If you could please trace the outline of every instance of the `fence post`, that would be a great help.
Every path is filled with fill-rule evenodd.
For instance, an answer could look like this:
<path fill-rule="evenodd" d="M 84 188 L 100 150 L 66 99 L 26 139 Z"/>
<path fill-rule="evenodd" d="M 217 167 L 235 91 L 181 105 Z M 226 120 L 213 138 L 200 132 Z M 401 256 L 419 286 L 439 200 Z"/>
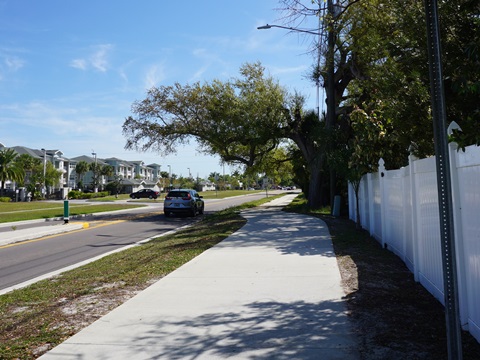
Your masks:
<path fill-rule="evenodd" d="M 462 214 L 462 207 L 460 194 L 459 177 L 457 165 L 457 160 L 458 144 L 452 141 L 449 146 L 450 169 L 452 188 L 453 207 L 455 240 L 457 263 L 457 269 L 459 297 L 459 313 L 461 326 L 466 330 L 468 327 L 468 289 L 466 280 L 465 265 L 466 267 L 465 259 Z M 460 126 L 455 122 L 453 121 L 449 126 L 447 130 L 448 135 L 452 135 L 453 130 L 461 130 Z"/>
<path fill-rule="evenodd" d="M 366 178 L 367 177 L 363 176 L 362 177 L 359 188 L 360 200 L 361 198 L 360 207 L 360 225 L 362 229 L 369 230 L 365 228 L 366 224 L 368 223 L 366 218 L 368 201 L 369 201 L 368 187 L 368 183 L 366 183 Z"/>
<path fill-rule="evenodd" d="M 407 217 L 408 218 L 407 210 L 409 203 L 408 197 L 404 196 L 402 198 L 402 213 L 403 217 L 402 236 L 402 259 L 404 263 L 407 263 L 407 228 L 406 224 L 408 223 Z M 406 192 L 406 179 L 409 174 L 406 167 L 401 167 L 401 185 L 402 193 L 405 194 Z"/>
<path fill-rule="evenodd" d="M 381 244 L 384 248 L 386 239 L 385 240 L 386 234 L 386 216 L 385 211 L 386 213 L 385 202 L 385 194 L 384 189 L 385 185 L 384 183 L 386 175 L 385 162 L 381 157 L 378 163 L 379 165 L 378 169 L 380 188 L 380 199 L 381 233 Z"/>
<path fill-rule="evenodd" d="M 412 209 L 411 214 L 412 219 L 413 255 L 414 268 L 413 272 L 415 281 L 418 282 L 419 280 L 419 240 L 420 237 L 418 233 L 419 229 L 418 222 L 418 201 L 416 184 L 415 177 L 415 160 L 418 160 L 413 154 L 413 149 L 412 145 L 409 149 L 410 153 L 408 157 L 410 174 L 411 198 L 410 200 Z"/>
<path fill-rule="evenodd" d="M 367 184 L 368 188 L 369 200 L 368 204 L 369 206 L 369 212 L 368 210 L 369 216 L 369 232 L 371 236 L 374 236 L 375 223 L 374 208 L 374 202 L 373 181 L 373 175 L 372 173 L 368 173 L 366 177 Z"/>

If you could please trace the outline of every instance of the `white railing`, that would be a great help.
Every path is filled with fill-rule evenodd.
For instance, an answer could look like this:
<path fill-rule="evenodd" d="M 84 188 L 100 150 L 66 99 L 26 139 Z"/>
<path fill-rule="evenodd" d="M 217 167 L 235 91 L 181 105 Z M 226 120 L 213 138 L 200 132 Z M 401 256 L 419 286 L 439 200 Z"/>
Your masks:
<path fill-rule="evenodd" d="M 363 176 L 359 190 L 359 212 L 362 227 L 366 230 L 386 248 L 392 251 L 402 259 L 418 281 L 444 305 L 444 293 L 436 168 L 435 157 L 420 159 L 409 156 L 409 166 L 396 170 L 385 170 L 383 159 L 379 161 L 379 172 Z M 462 327 L 468 330 L 480 343 L 480 147 L 474 146 L 466 147 L 465 152 L 456 150 L 455 144 L 450 144 L 450 155 L 454 214 L 455 244 L 457 257 L 460 316 Z M 349 191 L 349 215 L 352 220 L 356 220 L 355 194 L 351 185 Z"/>

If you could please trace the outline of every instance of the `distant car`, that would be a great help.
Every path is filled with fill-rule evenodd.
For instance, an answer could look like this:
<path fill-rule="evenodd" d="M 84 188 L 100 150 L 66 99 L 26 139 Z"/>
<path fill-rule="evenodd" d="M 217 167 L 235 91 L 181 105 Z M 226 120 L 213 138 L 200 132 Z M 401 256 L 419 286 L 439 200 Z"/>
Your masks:
<path fill-rule="evenodd" d="M 173 214 L 178 214 L 182 213 L 187 214 L 193 216 L 204 213 L 204 202 L 199 194 L 195 190 L 189 189 L 176 189 L 168 192 L 165 198 L 164 203 L 164 213 L 166 217 L 168 217 Z"/>
<path fill-rule="evenodd" d="M 130 194 L 130 198 L 135 199 L 146 198 L 153 199 L 157 199 L 158 195 L 159 197 L 159 192 L 151 189 L 143 189 L 136 192 Z"/>

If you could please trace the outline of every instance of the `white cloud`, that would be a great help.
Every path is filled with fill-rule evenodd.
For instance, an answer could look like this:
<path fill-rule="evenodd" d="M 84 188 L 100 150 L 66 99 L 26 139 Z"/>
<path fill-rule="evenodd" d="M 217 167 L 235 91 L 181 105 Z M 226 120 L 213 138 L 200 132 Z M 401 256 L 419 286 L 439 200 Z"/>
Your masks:
<path fill-rule="evenodd" d="M 104 44 L 106 45 L 101 45 L 96 48 L 98 48 L 97 50 L 90 58 L 91 63 L 94 68 L 102 72 L 106 72 L 108 65 L 107 57 L 109 52 L 113 47 L 113 46 L 109 44 Z"/>
<path fill-rule="evenodd" d="M 109 44 L 103 44 L 101 45 L 95 46 L 92 54 L 85 58 L 81 58 L 75 59 L 71 61 L 70 66 L 84 71 L 91 67 L 98 71 L 103 72 L 107 72 L 109 64 L 108 61 L 108 56 L 110 52 L 113 48 L 113 45 Z"/>
<path fill-rule="evenodd" d="M 146 73 L 144 83 L 145 88 L 149 89 L 155 86 L 156 86 L 160 83 L 165 79 L 165 71 L 164 66 L 165 65 L 162 64 L 158 65 L 154 65 L 149 68 Z"/>
<path fill-rule="evenodd" d="M 198 81 L 202 79 L 204 74 L 206 73 L 209 67 L 208 65 L 204 65 L 194 73 L 194 74 L 190 80 L 192 82 Z"/>
<path fill-rule="evenodd" d="M 17 57 L 6 57 L 4 61 L 8 69 L 12 71 L 16 71 L 24 66 L 25 62 L 25 61 Z"/>
<path fill-rule="evenodd" d="M 75 59 L 71 61 L 70 66 L 81 70 L 86 70 L 87 68 L 87 61 L 83 59 Z"/>

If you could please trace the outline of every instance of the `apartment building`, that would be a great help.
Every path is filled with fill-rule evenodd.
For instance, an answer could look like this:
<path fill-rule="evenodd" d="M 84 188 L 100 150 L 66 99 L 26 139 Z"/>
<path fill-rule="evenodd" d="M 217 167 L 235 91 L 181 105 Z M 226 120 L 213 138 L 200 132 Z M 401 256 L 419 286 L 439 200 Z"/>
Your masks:
<path fill-rule="evenodd" d="M 7 148 L 13 149 L 18 155 L 27 154 L 39 160 L 44 164 L 48 162 L 52 163 L 55 169 L 61 172 L 60 182 L 55 186 L 44 190 L 46 194 L 61 192 L 60 196 L 64 198 L 70 189 L 76 189 L 80 180 L 86 188 L 92 187 L 94 174 L 90 169 L 80 177 L 76 172 L 75 167 L 81 161 L 85 161 L 88 165 L 95 162 L 101 166 L 111 165 L 114 174 L 110 176 L 104 176 L 100 175 L 98 183 L 99 188 L 104 188 L 108 182 L 118 178 L 123 186 L 123 191 L 128 193 L 145 188 L 160 190 L 159 181 L 161 178 L 161 165 L 154 163 L 147 165 L 142 160 L 134 161 L 128 161 L 114 157 L 103 159 L 97 157 L 95 153 L 91 156 L 83 155 L 71 158 L 66 158 L 61 150 L 56 149 L 52 150 L 46 149 L 34 149 L 24 146 L 19 146 L 7 147 L 0 143 L 0 150 Z M 8 179 L 5 184 L 5 188 L 9 190 L 15 190 L 18 185 Z M 30 174 L 26 173 L 25 181 L 28 185 L 28 178 Z"/>

